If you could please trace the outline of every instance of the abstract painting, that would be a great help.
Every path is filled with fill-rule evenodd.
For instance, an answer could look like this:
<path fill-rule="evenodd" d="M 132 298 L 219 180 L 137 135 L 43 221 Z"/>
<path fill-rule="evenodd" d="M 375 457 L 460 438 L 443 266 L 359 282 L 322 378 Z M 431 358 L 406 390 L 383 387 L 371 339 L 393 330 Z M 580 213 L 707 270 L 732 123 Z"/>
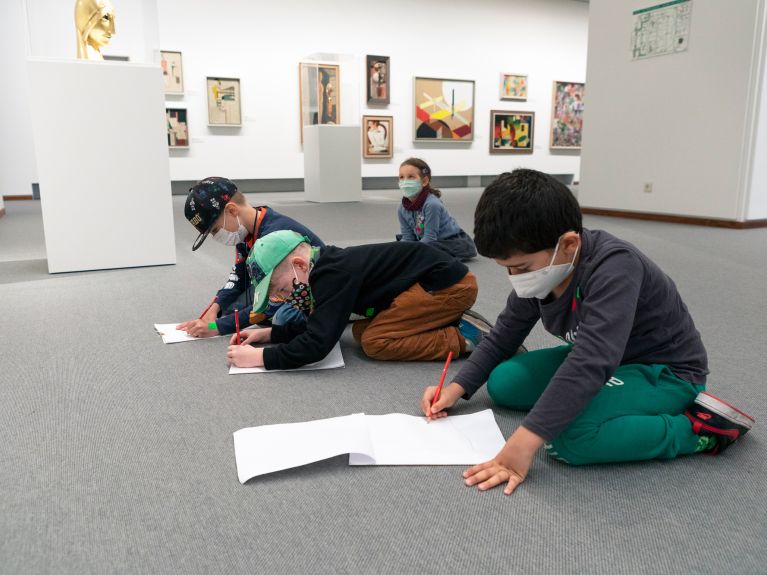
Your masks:
<path fill-rule="evenodd" d="M 534 112 L 518 112 L 498 110 L 491 110 L 491 119 L 490 153 L 517 153 L 522 152 L 532 153 L 534 144 Z"/>
<path fill-rule="evenodd" d="M 166 108 L 166 119 L 168 143 L 169 148 L 189 148 L 189 136 L 187 118 L 187 110 L 179 108 Z"/>
<path fill-rule="evenodd" d="M 526 75 L 508 74 L 501 74 L 501 80 L 500 99 L 505 100 L 527 100 L 527 95 L 528 81 Z"/>
<path fill-rule="evenodd" d="M 382 105 L 390 103 L 390 58 L 383 56 L 375 56 L 369 55 L 366 57 L 367 65 L 367 98 L 368 104 Z"/>
<path fill-rule="evenodd" d="M 469 142 L 473 141 L 474 107 L 474 81 L 416 77 L 414 84 L 414 141 L 432 141 Z"/>
<path fill-rule="evenodd" d="M 555 81 L 553 86 L 552 107 L 552 119 L 550 149 L 580 149 L 581 145 L 583 121 L 584 91 L 585 83 Z"/>
<path fill-rule="evenodd" d="M 301 142 L 303 142 L 303 129 L 305 125 L 328 124 L 340 124 L 340 70 L 338 65 L 330 65 L 310 63 L 299 63 L 299 80 L 300 122 Z"/>
<path fill-rule="evenodd" d="M 393 157 L 393 116 L 363 116 L 362 120 L 363 158 L 368 159 L 389 159 Z"/>
<path fill-rule="evenodd" d="M 165 94 L 184 94 L 182 61 L 182 56 L 181 52 L 167 51 L 160 51 L 160 64 L 163 76 L 164 88 Z"/>
<path fill-rule="evenodd" d="M 241 126 L 241 104 L 240 79 L 230 78 L 208 77 L 206 81 L 207 85 L 208 111 L 208 124 L 211 126 Z"/>

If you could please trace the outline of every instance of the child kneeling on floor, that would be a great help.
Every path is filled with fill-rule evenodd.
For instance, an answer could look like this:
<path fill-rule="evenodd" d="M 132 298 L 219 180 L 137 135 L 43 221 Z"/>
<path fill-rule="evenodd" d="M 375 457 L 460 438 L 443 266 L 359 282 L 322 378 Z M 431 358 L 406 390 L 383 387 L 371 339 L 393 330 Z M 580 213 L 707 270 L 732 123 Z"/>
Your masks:
<path fill-rule="evenodd" d="M 490 398 L 501 407 L 530 411 L 495 458 L 464 471 L 465 483 L 485 490 L 505 482 L 508 495 L 525 479 L 536 451 L 542 446 L 553 457 L 574 465 L 670 458 L 700 452 L 719 453 L 748 431 L 754 423 L 751 417 L 704 391 L 708 371 L 706 351 L 692 319 L 673 281 L 636 247 L 603 231 L 583 229 L 579 204 L 567 188 L 548 175 L 533 170 L 521 169 L 499 176 L 482 194 L 475 212 L 475 239 L 479 252 L 504 268 L 513 289 L 497 322 L 432 407 L 436 387 L 426 388 L 420 405 L 427 418 L 443 418 L 460 397 L 468 399 L 487 381 Z M 546 330 L 565 341 L 565 345 L 510 357 L 540 318 Z"/>
<path fill-rule="evenodd" d="M 352 313 L 366 317 L 353 324 L 353 335 L 369 357 L 382 360 L 435 360 L 472 351 L 491 326 L 479 315 L 469 311 L 477 296 L 476 278 L 465 265 L 447 254 L 424 244 L 412 242 L 397 242 L 340 248 L 333 246 L 314 248 L 300 235 L 290 231 L 277 231 L 257 240 L 247 260 L 255 290 L 253 312 L 261 312 L 272 298 L 278 298 L 309 314 L 306 324 L 289 323 L 271 328 L 244 331 L 242 345 L 231 345 L 228 350 L 228 361 L 238 367 L 263 366 L 267 369 L 291 369 L 322 360 L 339 340 Z M 280 344 L 265 348 L 248 345 L 268 342 Z"/>

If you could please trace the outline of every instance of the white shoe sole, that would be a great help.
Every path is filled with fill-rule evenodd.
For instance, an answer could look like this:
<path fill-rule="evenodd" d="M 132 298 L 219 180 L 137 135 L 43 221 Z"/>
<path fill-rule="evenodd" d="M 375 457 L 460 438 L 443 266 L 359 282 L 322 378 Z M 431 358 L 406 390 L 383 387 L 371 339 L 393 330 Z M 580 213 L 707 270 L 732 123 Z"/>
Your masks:
<path fill-rule="evenodd" d="M 755 423 L 754 419 L 738 409 L 714 396 L 705 392 L 700 392 L 694 402 L 729 420 L 750 430 Z"/>

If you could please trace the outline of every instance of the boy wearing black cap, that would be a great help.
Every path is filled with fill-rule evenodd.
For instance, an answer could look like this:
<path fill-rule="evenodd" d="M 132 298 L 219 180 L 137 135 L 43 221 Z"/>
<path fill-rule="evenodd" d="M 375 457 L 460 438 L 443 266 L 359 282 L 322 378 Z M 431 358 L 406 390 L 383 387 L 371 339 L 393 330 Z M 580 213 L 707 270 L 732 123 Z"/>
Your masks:
<path fill-rule="evenodd" d="M 218 177 L 209 177 L 199 182 L 190 189 L 185 205 L 185 216 L 200 233 L 192 247 L 193 251 L 198 249 L 210 234 L 219 243 L 235 247 L 235 261 L 226 283 L 217 293 L 212 304 L 201 318 L 179 324 L 177 328 L 197 337 L 208 337 L 235 332 L 234 309 L 238 309 L 240 326 L 246 326 L 261 322 L 268 317 L 279 324 L 301 318 L 291 307 L 274 303 L 266 308 L 261 315 L 251 314 L 252 300 L 252 291 L 245 262 L 254 243 L 257 238 L 277 230 L 293 230 L 308 238 L 313 246 L 323 246 L 321 239 L 309 229 L 293 219 L 265 206 L 253 207 L 230 179 Z"/>
<path fill-rule="evenodd" d="M 375 359 L 408 361 L 445 359 L 450 351 L 455 355 L 473 350 L 491 326 L 477 314 L 468 311 L 477 297 L 476 278 L 465 265 L 448 254 L 426 244 L 411 242 L 397 242 L 340 248 L 333 246 L 313 247 L 302 236 L 290 231 L 280 231 L 258 238 L 248 258 L 248 267 L 255 287 L 253 311 L 262 312 L 272 297 L 284 299 L 286 303 L 310 314 L 305 325 L 290 323 L 270 328 L 246 331 L 243 344 L 229 346 L 228 359 L 233 365 L 244 367 L 263 366 L 267 369 L 292 369 L 321 360 L 327 355 L 342 335 L 351 312 L 368 318 L 354 323 L 353 334 L 367 355 Z M 247 345 L 255 342 L 270 342 L 278 344 L 264 349 Z"/>

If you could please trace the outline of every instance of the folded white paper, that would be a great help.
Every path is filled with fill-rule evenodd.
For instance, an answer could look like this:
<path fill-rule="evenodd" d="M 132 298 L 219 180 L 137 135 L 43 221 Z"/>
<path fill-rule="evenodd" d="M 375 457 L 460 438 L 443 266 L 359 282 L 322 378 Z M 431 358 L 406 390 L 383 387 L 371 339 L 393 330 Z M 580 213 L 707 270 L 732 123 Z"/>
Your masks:
<path fill-rule="evenodd" d="M 176 325 L 180 323 L 164 324 L 154 324 L 154 327 L 158 334 L 160 334 L 164 343 L 169 344 L 190 341 L 199 341 L 203 339 L 212 339 L 210 338 L 202 338 L 190 336 L 184 331 L 176 329 Z M 220 335 L 211 337 L 221 337 Z"/>
<path fill-rule="evenodd" d="M 267 370 L 263 367 L 252 367 L 248 368 L 231 366 L 229 371 L 229 375 L 236 374 L 267 373 L 279 371 L 321 370 L 345 367 L 345 365 L 339 343 L 336 344 L 326 357 L 320 361 L 289 370 Z"/>
<path fill-rule="evenodd" d="M 300 423 L 271 425 L 241 429 L 234 433 L 235 456 L 239 480 L 242 484 L 254 477 L 311 463 L 346 453 L 350 454 L 349 465 L 471 465 L 492 459 L 503 446 L 504 440 L 490 409 L 470 415 L 452 416 L 427 423 L 425 417 L 400 414 L 376 416 L 359 414 Z"/>

